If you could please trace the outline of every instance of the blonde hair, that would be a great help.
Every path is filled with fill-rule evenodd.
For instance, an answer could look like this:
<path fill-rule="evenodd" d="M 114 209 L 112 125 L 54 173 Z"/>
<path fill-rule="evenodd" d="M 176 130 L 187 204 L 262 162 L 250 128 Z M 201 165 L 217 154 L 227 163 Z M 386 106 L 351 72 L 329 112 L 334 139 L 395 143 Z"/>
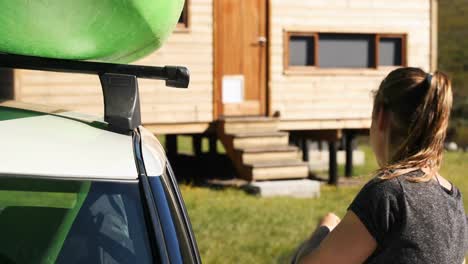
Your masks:
<path fill-rule="evenodd" d="M 452 103 L 452 96 L 451 83 L 446 74 L 438 71 L 431 75 L 418 68 L 405 67 L 394 70 L 383 80 L 375 96 L 372 118 L 375 119 L 379 110 L 389 114 L 390 126 L 390 144 L 393 150 L 389 162 L 377 171 L 381 179 L 390 179 L 400 175 L 399 170 L 414 168 L 427 168 L 431 172 L 422 176 L 408 179 L 417 182 L 423 182 L 431 180 L 436 174 L 440 167 L 442 160 L 445 140 Z"/>

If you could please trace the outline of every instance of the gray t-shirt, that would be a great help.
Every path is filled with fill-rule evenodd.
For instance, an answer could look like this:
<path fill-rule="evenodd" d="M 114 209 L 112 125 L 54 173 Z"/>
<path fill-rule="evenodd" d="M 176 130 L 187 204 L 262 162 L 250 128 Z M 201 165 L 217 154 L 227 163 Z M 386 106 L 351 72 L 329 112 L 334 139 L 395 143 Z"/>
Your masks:
<path fill-rule="evenodd" d="M 451 190 L 447 190 L 434 180 L 426 183 L 414 183 L 405 179 L 409 177 L 420 177 L 423 173 L 420 169 L 389 180 L 373 179 L 365 185 L 348 208 L 356 214 L 377 242 L 378 246 L 374 253 L 364 263 L 389 263 L 396 264 L 400 263 L 411 264 L 425 263 L 450 264 L 461 264 L 468 249 L 468 226 L 460 191 L 454 185 Z"/>

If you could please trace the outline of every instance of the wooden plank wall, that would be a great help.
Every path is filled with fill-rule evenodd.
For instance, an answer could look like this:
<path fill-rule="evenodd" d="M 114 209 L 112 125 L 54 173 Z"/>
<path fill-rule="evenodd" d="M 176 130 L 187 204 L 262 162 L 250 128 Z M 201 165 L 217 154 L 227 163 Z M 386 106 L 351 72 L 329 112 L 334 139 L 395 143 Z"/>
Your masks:
<path fill-rule="evenodd" d="M 140 89 L 142 108 L 142 118 L 144 124 L 163 123 L 208 122 L 212 121 L 213 115 L 213 68 L 213 53 L 212 0 L 190 0 L 189 5 L 189 19 L 190 25 L 188 29 L 176 29 L 163 46 L 152 54 L 134 63 L 136 64 L 153 65 L 178 65 L 188 67 L 191 73 L 191 80 L 189 89 L 177 89 L 165 87 L 163 82 L 150 80 L 140 80 Z M 90 114 L 103 115 L 103 101 L 98 77 L 94 76 L 31 71 L 21 70 L 16 70 L 15 85 L 19 93 L 15 98 L 22 101 L 34 103 L 55 105 L 65 108 Z"/>
<path fill-rule="evenodd" d="M 271 113 L 280 112 L 281 119 L 285 121 L 298 120 L 339 120 L 368 119 L 371 113 L 372 101 L 371 91 L 377 88 L 380 82 L 390 69 L 339 70 L 319 69 L 307 74 L 288 73 L 283 70 L 283 39 L 285 30 L 297 31 L 378 33 L 407 33 L 408 39 L 408 65 L 419 67 L 429 71 L 430 63 L 430 0 L 331 0 L 316 0 L 312 1 L 296 0 L 271 0 L 270 45 L 270 87 Z"/>

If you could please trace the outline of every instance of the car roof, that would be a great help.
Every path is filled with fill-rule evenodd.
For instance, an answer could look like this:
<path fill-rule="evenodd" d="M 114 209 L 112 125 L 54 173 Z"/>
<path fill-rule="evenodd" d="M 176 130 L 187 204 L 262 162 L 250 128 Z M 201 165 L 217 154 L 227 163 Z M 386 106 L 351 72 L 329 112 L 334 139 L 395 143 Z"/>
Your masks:
<path fill-rule="evenodd" d="M 105 123 L 93 117 L 49 107 L 11 102 L 0 103 L 0 144 L 1 148 L 0 155 L 0 176 L 19 176 L 57 178 L 98 179 L 111 180 L 135 180 L 138 175 L 134 157 L 132 136 L 112 132 L 105 129 Z"/>

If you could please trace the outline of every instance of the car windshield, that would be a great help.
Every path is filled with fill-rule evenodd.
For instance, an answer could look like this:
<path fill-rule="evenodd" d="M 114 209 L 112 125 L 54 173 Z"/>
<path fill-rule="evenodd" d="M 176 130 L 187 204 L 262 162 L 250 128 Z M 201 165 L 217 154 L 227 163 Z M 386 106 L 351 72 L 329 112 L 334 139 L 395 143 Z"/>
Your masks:
<path fill-rule="evenodd" d="M 153 263 L 152 257 L 141 199 L 137 182 L 105 182 L 2 178 L 0 182 L 0 263 Z"/>

